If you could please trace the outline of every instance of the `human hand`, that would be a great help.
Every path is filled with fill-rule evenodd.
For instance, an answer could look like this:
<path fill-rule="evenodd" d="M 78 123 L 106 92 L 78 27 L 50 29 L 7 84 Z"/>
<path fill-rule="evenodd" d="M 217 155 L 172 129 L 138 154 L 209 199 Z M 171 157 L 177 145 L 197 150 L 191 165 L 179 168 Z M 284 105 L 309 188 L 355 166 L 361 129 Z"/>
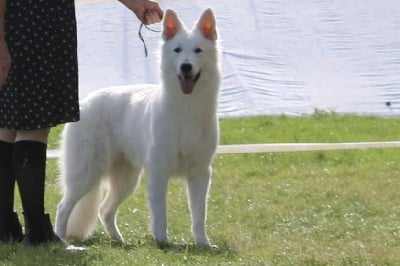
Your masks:
<path fill-rule="evenodd" d="M 4 39 L 0 39 L 0 90 L 1 90 L 6 79 L 11 65 L 11 59 L 7 44 L 5 40 Z"/>
<path fill-rule="evenodd" d="M 161 20 L 163 16 L 163 12 L 159 6 L 158 3 L 150 0 L 120 0 L 124 5 L 134 12 L 138 19 L 143 23 L 147 25 L 156 23 L 161 21 Z"/>

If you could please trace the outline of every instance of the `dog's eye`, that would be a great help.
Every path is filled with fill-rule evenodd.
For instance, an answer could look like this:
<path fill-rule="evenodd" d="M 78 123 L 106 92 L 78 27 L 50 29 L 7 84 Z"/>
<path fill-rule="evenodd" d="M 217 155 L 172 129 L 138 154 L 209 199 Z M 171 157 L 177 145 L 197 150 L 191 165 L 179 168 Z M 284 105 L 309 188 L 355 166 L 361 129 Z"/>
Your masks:
<path fill-rule="evenodd" d="M 202 49 L 200 48 L 195 48 L 194 52 L 198 54 L 202 52 Z"/>
<path fill-rule="evenodd" d="M 183 50 L 179 47 L 178 47 L 174 49 L 174 52 L 179 53 Z"/>

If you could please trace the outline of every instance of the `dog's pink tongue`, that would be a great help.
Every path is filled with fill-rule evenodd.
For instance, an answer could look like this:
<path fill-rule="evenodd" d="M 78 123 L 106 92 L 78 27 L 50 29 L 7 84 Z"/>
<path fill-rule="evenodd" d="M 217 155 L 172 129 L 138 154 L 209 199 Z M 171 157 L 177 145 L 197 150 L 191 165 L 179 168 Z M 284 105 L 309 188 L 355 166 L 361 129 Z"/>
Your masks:
<path fill-rule="evenodd" d="M 184 94 L 188 94 L 192 93 L 194 86 L 194 80 L 192 79 L 183 79 L 185 80 L 181 80 L 181 88 Z"/>

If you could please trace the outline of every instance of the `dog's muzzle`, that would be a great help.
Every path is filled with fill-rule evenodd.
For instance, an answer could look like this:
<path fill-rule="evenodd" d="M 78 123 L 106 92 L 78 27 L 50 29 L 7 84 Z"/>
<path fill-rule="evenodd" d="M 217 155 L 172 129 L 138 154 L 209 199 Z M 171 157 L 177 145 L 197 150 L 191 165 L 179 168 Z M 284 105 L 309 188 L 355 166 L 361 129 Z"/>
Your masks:
<path fill-rule="evenodd" d="M 192 65 L 187 63 L 183 64 L 180 66 L 181 74 L 177 76 L 179 78 L 182 91 L 185 94 L 191 94 L 197 81 L 198 81 L 200 77 L 201 71 L 200 71 L 195 75 L 193 75 L 192 70 Z"/>

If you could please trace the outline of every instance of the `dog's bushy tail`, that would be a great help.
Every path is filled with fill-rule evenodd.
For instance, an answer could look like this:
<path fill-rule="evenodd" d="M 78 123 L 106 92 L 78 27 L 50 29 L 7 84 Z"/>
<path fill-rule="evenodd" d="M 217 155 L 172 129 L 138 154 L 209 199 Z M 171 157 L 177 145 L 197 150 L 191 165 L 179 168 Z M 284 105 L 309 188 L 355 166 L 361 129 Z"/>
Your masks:
<path fill-rule="evenodd" d="M 85 120 L 85 124 L 80 122 L 67 124 L 64 129 L 61 146 L 62 151 L 59 162 L 60 170 L 60 187 L 62 191 L 63 198 L 58 207 L 56 223 L 56 232 L 61 234 L 62 237 L 80 240 L 88 238 L 93 233 L 96 228 L 97 216 L 102 194 L 101 179 L 102 168 L 90 160 L 90 158 L 95 158 L 94 141 L 89 136 L 89 122 Z M 69 212 L 71 207 L 74 208 L 67 218 L 66 216 Z"/>
<path fill-rule="evenodd" d="M 82 198 L 78 202 L 75 206 L 72 212 L 68 221 L 67 230 L 67 237 L 74 239 L 85 239 L 92 235 L 96 228 L 97 220 L 97 215 L 101 199 L 101 194 L 102 194 L 100 181 L 97 185 L 93 186 L 91 190 Z"/>

